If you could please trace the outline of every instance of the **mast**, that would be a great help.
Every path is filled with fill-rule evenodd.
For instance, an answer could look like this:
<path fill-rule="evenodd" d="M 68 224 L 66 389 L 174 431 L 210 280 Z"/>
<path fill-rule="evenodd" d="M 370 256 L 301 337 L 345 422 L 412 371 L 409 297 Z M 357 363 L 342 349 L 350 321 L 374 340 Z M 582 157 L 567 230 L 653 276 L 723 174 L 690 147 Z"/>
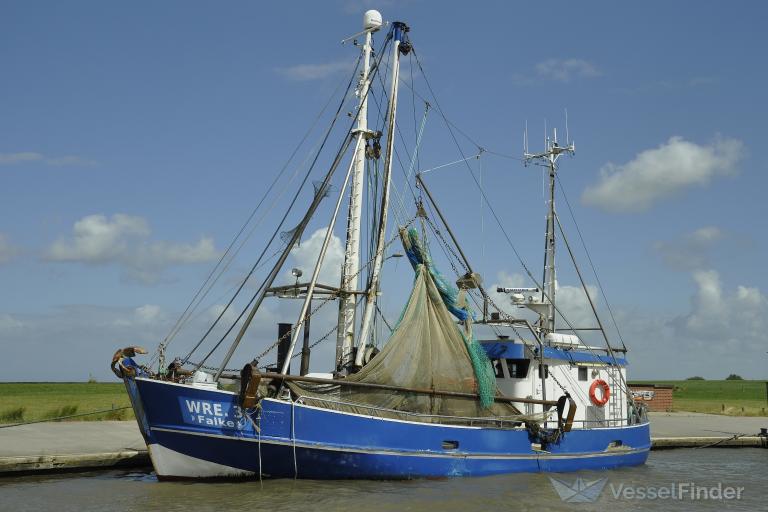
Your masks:
<path fill-rule="evenodd" d="M 544 276 L 541 302 L 546 305 L 544 312 L 541 316 L 541 328 L 547 332 L 555 332 L 556 292 L 556 276 L 555 253 L 556 248 L 555 233 L 555 191 L 557 167 L 557 161 L 562 153 L 575 153 L 575 144 L 567 141 L 564 147 L 559 145 L 557 139 L 557 130 L 553 129 L 553 138 L 547 137 L 545 141 L 545 152 L 534 154 L 528 153 L 526 146 L 524 154 L 525 163 L 537 161 L 548 170 L 549 180 L 549 192 L 547 200 L 547 208 L 545 242 Z"/>
<path fill-rule="evenodd" d="M 389 99 L 387 140 L 380 214 L 376 244 L 376 251 L 371 272 L 371 277 L 366 296 L 366 300 L 355 362 L 355 366 L 362 366 L 365 347 L 370 336 L 374 311 L 376 307 L 376 301 L 379 288 L 379 282 L 385 247 L 388 210 L 395 136 L 397 100 L 399 84 L 400 53 L 406 54 L 410 52 L 411 46 L 407 38 L 408 26 L 402 22 L 394 22 L 392 29 L 393 50 L 392 61 L 392 70 Z"/>
<path fill-rule="evenodd" d="M 341 190 L 339 194 L 331 220 L 326 230 L 325 236 L 317 259 L 315 265 L 311 279 L 308 285 L 305 298 L 297 321 L 293 329 L 289 347 L 280 372 L 282 374 L 287 374 L 301 328 L 309 318 L 308 314 L 313 295 L 329 243 L 333 235 L 333 232 L 345 191 L 350 178 L 351 173 L 354 166 L 354 162 L 352 162 L 348 170 Z M 362 141 L 358 138 L 355 150 L 357 150 Z"/>
<path fill-rule="evenodd" d="M 251 323 L 288 256 L 314 214 L 324 196 L 322 193 L 316 193 L 310 206 L 289 240 L 268 276 L 259 288 L 258 295 L 254 295 L 254 301 L 249 314 L 244 321 L 235 339 L 230 346 L 215 375 L 213 380 L 218 381 Z M 347 137 L 318 190 L 325 190 L 349 146 L 351 138 Z"/>
<path fill-rule="evenodd" d="M 337 333 L 336 358 L 337 369 L 340 370 L 348 366 L 351 361 L 355 336 L 356 293 L 360 288 L 360 250 L 363 189 L 366 154 L 366 145 L 364 141 L 369 135 L 367 116 L 368 90 L 370 86 L 369 73 L 372 50 L 372 33 L 378 31 L 382 23 L 381 14 L 373 9 L 364 13 L 363 24 L 365 39 L 362 50 L 363 65 L 356 92 L 359 99 L 359 110 L 356 128 L 354 132 L 358 140 L 353 158 L 353 166 L 351 180 L 345 254 L 340 288 L 339 319 Z"/>

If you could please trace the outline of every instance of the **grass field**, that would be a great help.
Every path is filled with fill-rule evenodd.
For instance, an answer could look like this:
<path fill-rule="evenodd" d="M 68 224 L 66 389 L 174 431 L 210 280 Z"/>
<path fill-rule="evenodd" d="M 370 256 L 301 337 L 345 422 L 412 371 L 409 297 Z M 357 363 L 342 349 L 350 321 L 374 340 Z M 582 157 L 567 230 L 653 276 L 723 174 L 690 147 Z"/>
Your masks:
<path fill-rule="evenodd" d="M 37 420 L 107 409 L 124 407 L 130 405 L 124 385 L 119 383 L 0 383 L 0 423 L 12 423 Z M 112 411 L 96 415 L 73 418 L 73 420 L 93 421 L 98 420 L 125 420 L 133 418 L 133 412 L 129 410 Z"/>
<path fill-rule="evenodd" d="M 755 416 L 768 416 L 768 401 L 766 395 L 766 382 L 751 380 L 710 381 L 704 380 L 671 380 L 669 381 L 632 381 L 631 384 L 649 384 L 670 385 L 674 386 L 673 395 L 673 406 L 675 411 L 684 411 L 732 415 Z"/>

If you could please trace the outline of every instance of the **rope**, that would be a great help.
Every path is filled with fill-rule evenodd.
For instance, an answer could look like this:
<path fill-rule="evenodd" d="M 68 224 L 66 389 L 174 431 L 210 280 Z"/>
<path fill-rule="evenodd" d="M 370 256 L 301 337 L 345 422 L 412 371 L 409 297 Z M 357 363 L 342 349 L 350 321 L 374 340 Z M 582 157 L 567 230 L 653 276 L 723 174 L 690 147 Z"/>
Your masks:
<path fill-rule="evenodd" d="M 98 414 L 115 411 L 118 411 L 133 408 L 130 406 L 125 406 L 125 407 L 105 409 L 89 412 L 44 419 L 40 420 L 36 420 L 6 425 L 0 425 L 0 429 L 40 423 L 60 421 L 60 420 L 80 417 Z"/>
<path fill-rule="evenodd" d="M 293 453 L 294 473 L 294 479 L 298 479 L 298 471 L 297 464 L 296 447 L 295 424 L 295 401 L 290 399 L 291 407 L 291 427 L 292 449 Z"/>
<path fill-rule="evenodd" d="M 258 450 L 259 472 L 259 477 L 260 485 L 263 485 L 262 477 L 263 473 L 262 461 L 261 440 L 261 427 L 260 429 L 261 411 L 257 417 L 259 422 L 257 430 L 258 440 Z"/>

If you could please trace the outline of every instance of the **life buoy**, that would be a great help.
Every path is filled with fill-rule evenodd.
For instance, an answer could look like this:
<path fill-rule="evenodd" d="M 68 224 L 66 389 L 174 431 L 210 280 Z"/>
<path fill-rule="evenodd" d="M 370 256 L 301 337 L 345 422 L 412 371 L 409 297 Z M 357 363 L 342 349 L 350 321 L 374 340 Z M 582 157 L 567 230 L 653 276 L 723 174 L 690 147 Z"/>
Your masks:
<path fill-rule="evenodd" d="M 596 379 L 591 385 L 589 391 L 589 397 L 593 404 L 600 407 L 604 406 L 608 401 L 610 397 L 610 387 L 605 381 L 601 379 Z M 596 391 L 599 386 L 602 392 L 600 399 L 596 395 Z"/>

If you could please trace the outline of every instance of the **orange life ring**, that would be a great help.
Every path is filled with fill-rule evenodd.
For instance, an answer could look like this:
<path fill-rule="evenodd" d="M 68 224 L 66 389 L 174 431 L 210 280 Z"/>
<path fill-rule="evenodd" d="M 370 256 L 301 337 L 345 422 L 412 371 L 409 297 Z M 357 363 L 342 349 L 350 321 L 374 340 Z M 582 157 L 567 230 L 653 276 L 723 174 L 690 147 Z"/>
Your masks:
<path fill-rule="evenodd" d="M 594 405 L 602 407 L 607 403 L 610 397 L 610 387 L 605 381 L 601 379 L 596 379 L 591 385 L 589 391 L 589 395 L 590 399 Z M 601 388 L 602 393 L 600 398 L 597 397 L 595 392 L 598 387 Z"/>

